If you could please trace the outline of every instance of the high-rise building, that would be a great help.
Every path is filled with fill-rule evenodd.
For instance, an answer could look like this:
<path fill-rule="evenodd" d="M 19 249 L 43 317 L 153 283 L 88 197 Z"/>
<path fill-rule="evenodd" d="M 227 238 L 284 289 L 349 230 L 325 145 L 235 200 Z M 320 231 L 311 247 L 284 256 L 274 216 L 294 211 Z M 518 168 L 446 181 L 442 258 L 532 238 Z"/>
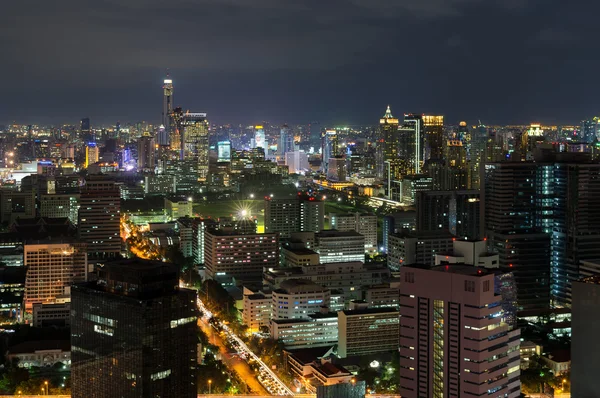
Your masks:
<path fill-rule="evenodd" d="M 71 223 L 78 224 L 79 200 L 80 194 L 39 194 L 40 208 L 40 217 L 59 218 L 68 218 Z"/>
<path fill-rule="evenodd" d="M 121 249 L 120 226 L 120 191 L 113 181 L 102 175 L 90 175 L 81 189 L 78 222 L 79 239 L 87 244 L 88 254 L 93 257 L 115 257 L 120 255 Z"/>
<path fill-rule="evenodd" d="M 390 107 L 388 106 L 384 115 L 380 120 L 379 131 L 378 150 L 381 160 L 378 165 L 378 176 L 386 180 L 387 181 L 399 178 L 400 170 L 400 159 L 398 151 L 400 146 L 400 138 L 398 129 L 399 125 L 399 122 L 397 118 L 393 117 Z"/>
<path fill-rule="evenodd" d="M 278 237 L 276 233 L 254 234 L 243 234 L 216 230 L 204 231 L 204 261 L 207 277 L 214 278 L 218 275 L 226 275 L 241 280 L 258 280 L 262 279 L 263 268 L 276 267 L 279 263 L 279 246 Z"/>
<path fill-rule="evenodd" d="M 401 270 L 404 265 L 418 264 L 433 265 L 435 262 L 435 256 L 439 253 L 444 253 L 452 249 L 454 236 L 447 232 L 437 232 L 433 233 L 429 232 L 411 232 L 405 231 L 403 232 L 388 235 L 388 256 L 387 258 L 388 268 L 393 271 Z"/>
<path fill-rule="evenodd" d="M 288 126 L 284 124 L 280 131 L 280 135 L 278 143 L 278 151 L 281 156 L 285 156 L 286 153 L 295 151 L 294 144 L 294 137 Z"/>
<path fill-rule="evenodd" d="M 502 297 L 495 290 L 495 274 L 485 269 L 468 265 L 447 265 L 432 267 L 415 265 L 401 267 L 400 324 L 400 395 L 407 398 L 426 398 L 447 397 L 456 398 L 469 396 L 520 397 L 520 359 L 519 355 L 520 331 L 507 325 L 501 303 Z"/>
<path fill-rule="evenodd" d="M 543 210 L 544 206 L 551 204 L 552 197 L 546 194 L 552 190 L 552 178 L 544 173 L 546 165 L 529 162 L 503 162 L 486 164 L 484 185 L 481 191 L 482 227 L 482 235 L 487 238 L 490 249 L 499 253 L 501 267 L 512 268 L 517 285 L 519 298 L 518 303 L 520 309 L 546 309 L 550 304 L 550 237 L 547 222 L 552 220 L 552 209 Z"/>
<path fill-rule="evenodd" d="M 311 197 L 304 197 L 299 196 L 291 198 L 276 198 L 266 197 L 264 202 L 265 226 L 265 232 L 270 233 L 278 233 L 283 237 L 289 237 L 291 233 L 311 231 L 317 232 L 323 229 L 324 217 L 324 203 Z"/>
<path fill-rule="evenodd" d="M 265 135 L 264 126 L 260 125 L 256 125 L 254 129 L 255 129 L 254 138 L 254 143 L 253 148 L 260 148 L 267 149 L 266 137 Z"/>
<path fill-rule="evenodd" d="M 427 232 L 446 231 L 458 237 L 467 237 L 471 239 L 477 239 L 480 235 L 480 193 L 476 190 L 457 190 L 455 191 L 422 191 L 416 193 L 416 205 L 417 209 L 416 222 L 416 230 L 423 232 Z"/>
<path fill-rule="evenodd" d="M 183 144 L 184 159 L 193 159 L 197 160 L 197 172 L 199 181 L 206 181 L 209 169 L 209 126 L 206 113 L 193 113 L 187 112 L 182 115 L 180 124 L 181 126 L 181 132 L 183 139 Z"/>
<path fill-rule="evenodd" d="M 153 171 L 155 167 L 155 149 L 154 138 L 149 135 L 148 133 L 144 133 L 138 140 L 138 170 L 140 171 L 149 170 Z"/>
<path fill-rule="evenodd" d="M 330 289 L 309 280 L 301 279 L 289 279 L 282 282 L 279 287 L 272 292 L 272 319 L 307 319 L 309 315 L 320 312 L 322 306 L 329 306 L 330 294 Z"/>
<path fill-rule="evenodd" d="M 177 127 L 172 125 L 173 100 L 173 91 L 174 93 L 173 83 L 172 79 L 167 75 L 167 79 L 164 79 L 163 86 L 163 104 L 162 119 L 161 123 L 166 133 L 166 143 L 164 139 L 160 140 L 159 145 L 168 145 L 171 138 L 172 129 Z"/>
<path fill-rule="evenodd" d="M 600 381 L 597 370 L 600 365 L 600 358 L 597 354 L 600 349 L 600 341 L 598 337 L 600 333 L 600 319 L 596 316 L 600 311 L 600 276 L 594 275 L 572 283 L 572 307 L 571 324 L 572 328 L 571 343 L 571 376 L 570 380 L 571 386 L 570 391 L 572 397 L 593 398 L 597 396 L 600 389 Z"/>
<path fill-rule="evenodd" d="M 403 176 L 420 174 L 423 163 L 423 136 L 422 131 L 423 121 L 421 115 L 411 114 L 404 114 L 404 124 L 399 127 L 399 147 L 400 175 Z"/>
<path fill-rule="evenodd" d="M 481 124 L 471 132 L 471 142 L 468 154 L 468 161 L 470 189 L 480 189 L 481 167 L 486 159 L 486 145 L 488 138 L 488 134 L 487 127 Z"/>
<path fill-rule="evenodd" d="M 288 166 L 290 174 L 304 174 L 308 171 L 310 166 L 308 160 L 308 154 L 303 151 L 293 151 L 284 153 L 285 164 Z"/>
<path fill-rule="evenodd" d="M 322 151 L 322 169 L 325 175 L 328 175 L 329 169 L 329 160 L 334 157 L 339 155 L 339 138 L 336 130 L 326 130 L 323 136 Z"/>
<path fill-rule="evenodd" d="M 87 248 L 85 243 L 64 242 L 55 240 L 31 242 L 24 245 L 23 255 L 24 265 L 27 269 L 24 298 L 26 312 L 32 310 L 35 303 L 52 304 L 60 300 L 69 300 L 71 284 L 86 281 L 88 271 Z"/>
<path fill-rule="evenodd" d="M 416 228 L 416 215 L 415 211 L 405 211 L 403 212 L 393 213 L 383 217 L 383 229 L 382 234 L 384 254 L 388 252 L 388 236 L 391 234 L 398 233 L 404 231 L 414 231 Z"/>
<path fill-rule="evenodd" d="M 88 166 L 98 162 L 99 160 L 99 149 L 96 144 L 95 142 L 90 142 L 86 144 L 85 151 L 85 168 L 90 167 Z"/>
<path fill-rule="evenodd" d="M 445 167 L 443 168 L 442 183 L 442 189 L 447 190 L 460 190 L 467 189 L 469 184 L 468 177 L 467 155 L 466 148 L 460 140 L 448 140 L 444 149 L 444 155 Z"/>
<path fill-rule="evenodd" d="M 91 129 L 90 118 L 86 117 L 81 119 L 80 125 L 81 135 L 84 140 L 88 140 L 93 139 L 92 135 L 91 134 Z"/>
<path fill-rule="evenodd" d="M 365 309 L 345 310 L 338 312 L 338 356 L 342 358 L 375 355 L 386 352 L 392 352 L 398 350 L 399 328 L 399 314 L 397 309 L 389 308 L 367 308 Z"/>
<path fill-rule="evenodd" d="M 191 398 L 197 396 L 197 324 L 196 291 L 179 288 L 179 275 L 173 264 L 137 259 L 108 262 L 99 273 L 97 281 L 74 285 L 72 289 L 71 314 L 71 380 L 73 397 L 108 398 L 174 397 Z"/>
<path fill-rule="evenodd" d="M 425 153 L 428 155 L 423 158 L 426 160 L 438 160 L 443 159 L 444 133 L 444 116 L 424 115 L 422 117 L 424 129 L 424 135 Z"/>
<path fill-rule="evenodd" d="M 336 182 L 345 182 L 347 178 L 347 159 L 343 156 L 330 157 L 328 161 L 327 178 L 328 180 Z"/>
<path fill-rule="evenodd" d="M 365 238 L 365 253 L 374 254 L 378 251 L 377 226 L 377 217 L 375 214 L 359 213 L 344 214 L 334 213 L 329 214 L 331 228 L 340 231 L 355 231 L 364 236 Z"/>
<path fill-rule="evenodd" d="M 565 163 L 554 164 L 554 189 L 552 240 L 551 275 L 551 293 L 554 307 L 571 307 L 571 282 L 580 278 L 579 268 L 582 261 L 600 259 L 600 163 Z"/>

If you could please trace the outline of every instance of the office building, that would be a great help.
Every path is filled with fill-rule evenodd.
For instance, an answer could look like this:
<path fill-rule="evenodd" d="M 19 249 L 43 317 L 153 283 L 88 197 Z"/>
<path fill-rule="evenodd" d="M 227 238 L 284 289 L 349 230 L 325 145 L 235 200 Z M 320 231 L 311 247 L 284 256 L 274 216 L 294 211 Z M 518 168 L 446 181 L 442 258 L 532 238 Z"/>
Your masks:
<path fill-rule="evenodd" d="M 272 338 L 282 343 L 286 349 L 299 349 L 321 347 L 327 347 L 336 345 L 338 341 L 338 317 L 336 313 L 324 313 L 321 312 L 310 315 L 303 319 L 272 319 L 270 326 L 270 333 Z"/>
<path fill-rule="evenodd" d="M 300 279 L 309 280 L 318 285 L 337 291 L 342 295 L 345 302 L 349 302 L 351 300 L 362 299 L 362 291 L 364 287 L 380 285 L 388 280 L 390 276 L 390 271 L 385 266 L 377 264 L 367 264 L 358 262 L 338 262 L 324 263 L 312 265 L 307 264 L 300 267 L 282 267 L 265 269 L 263 276 L 263 284 L 272 289 L 276 289 L 280 287 L 282 283 L 289 279 L 295 278 Z"/>
<path fill-rule="evenodd" d="M 286 154 L 290 152 L 294 152 L 295 148 L 294 147 L 294 137 L 288 126 L 284 124 L 280 131 L 280 135 L 278 143 L 278 151 L 281 156 L 286 156 Z"/>
<path fill-rule="evenodd" d="M 76 225 L 78 223 L 79 203 L 80 194 L 39 194 L 40 208 L 40 217 L 57 218 L 68 218 L 70 222 Z"/>
<path fill-rule="evenodd" d="M 357 232 L 353 231 L 348 231 L 326 230 L 315 234 L 315 242 L 316 250 L 319 254 L 321 263 L 365 261 L 365 237 Z"/>
<path fill-rule="evenodd" d="M 21 321 L 23 314 L 23 298 L 25 289 L 26 277 L 26 268 L 22 266 L 0 265 L 0 284 L 3 290 L 1 297 L 0 310 L 0 314 L 7 319 L 13 319 L 16 321 Z M 23 256 L 22 249 L 21 251 L 21 259 Z"/>
<path fill-rule="evenodd" d="M 387 264 L 391 271 L 399 271 L 403 265 L 422 264 L 433 265 L 435 262 L 435 256 L 439 253 L 444 253 L 452 249 L 454 236 L 446 232 L 428 233 L 408 232 L 399 233 L 388 235 L 388 253 Z"/>
<path fill-rule="evenodd" d="M 291 151 L 287 152 L 283 155 L 285 159 L 285 165 L 288 166 L 290 174 L 305 174 L 310 168 L 308 160 L 308 154 L 303 151 Z"/>
<path fill-rule="evenodd" d="M 469 188 L 475 190 L 481 189 L 481 183 L 480 179 L 482 174 L 481 169 L 486 159 L 486 152 L 488 136 L 488 130 L 484 125 L 480 125 L 471 131 L 471 141 L 468 156 L 469 180 Z"/>
<path fill-rule="evenodd" d="M 258 126 L 255 126 L 254 141 L 252 148 L 260 148 L 267 149 L 266 139 L 264 130 L 264 126 L 260 125 L 256 125 Z"/>
<path fill-rule="evenodd" d="M 317 313 L 321 311 L 321 307 L 328 306 L 330 299 L 330 293 L 329 289 L 306 279 L 289 279 L 280 283 L 278 288 L 272 291 L 272 319 L 305 319 L 311 314 Z"/>
<path fill-rule="evenodd" d="M 87 168 L 91 165 L 98 162 L 99 160 L 99 149 L 96 143 L 94 142 L 90 142 L 86 144 L 85 151 L 85 163 L 84 167 Z"/>
<path fill-rule="evenodd" d="M 264 204 L 264 224 L 266 233 L 278 233 L 283 237 L 289 237 L 292 232 L 300 231 L 299 219 L 300 209 L 300 202 L 297 197 L 285 198 L 277 198 L 265 197 Z"/>
<path fill-rule="evenodd" d="M 388 235 L 405 231 L 414 231 L 416 228 L 416 212 L 408 210 L 407 211 L 389 214 L 383 217 L 383 231 L 382 235 L 383 241 L 383 249 L 384 253 L 388 253 Z"/>
<path fill-rule="evenodd" d="M 555 163 L 554 172 L 554 221 L 552 231 L 551 286 L 552 306 L 557 307 L 571 307 L 571 281 L 580 279 L 580 272 L 579 268 L 582 261 L 596 260 L 600 258 L 600 164 L 586 163 L 565 163 Z"/>
<path fill-rule="evenodd" d="M 174 194 L 176 191 L 176 186 L 177 176 L 170 174 L 152 174 L 144 176 L 144 193 L 147 195 L 157 195 Z"/>
<path fill-rule="evenodd" d="M 256 333 L 265 328 L 269 329 L 270 322 L 272 315 L 272 297 L 271 292 L 251 292 L 244 286 L 242 321 L 247 326 L 250 333 Z"/>
<path fill-rule="evenodd" d="M 120 255 L 121 249 L 120 226 L 120 191 L 113 181 L 100 175 L 96 176 L 90 175 L 81 189 L 78 227 L 79 239 L 87 245 L 88 254 L 93 257 L 115 257 Z"/>
<path fill-rule="evenodd" d="M 338 356 L 342 358 L 371 355 L 386 352 L 391 352 L 398 349 L 399 329 L 399 311 L 389 308 L 366 308 L 368 309 L 346 310 L 338 312 L 338 325 L 339 329 L 338 346 Z"/>
<path fill-rule="evenodd" d="M 405 114 L 403 125 L 399 127 L 399 146 L 400 176 L 416 175 L 421 173 L 421 168 L 423 164 L 423 136 L 422 132 L 423 124 L 422 116 L 415 114 Z"/>
<path fill-rule="evenodd" d="M 416 225 L 416 229 L 421 232 L 449 232 L 454 235 L 461 238 L 466 237 L 470 239 L 478 239 L 480 236 L 480 218 L 481 210 L 480 195 L 479 191 L 471 190 L 453 190 L 449 191 L 422 191 L 416 193 L 416 204 L 417 210 Z"/>
<path fill-rule="evenodd" d="M 108 262 L 99 273 L 97 281 L 74 285 L 72 291 L 71 343 L 72 350 L 71 380 L 73 397 L 113 398 L 117 397 L 196 397 L 198 392 L 196 371 L 197 357 L 197 323 L 196 291 L 179 288 L 179 274 L 172 264 L 136 259 Z"/>
<path fill-rule="evenodd" d="M 427 161 L 443 159 L 444 135 L 444 116 L 424 115 L 422 117 L 424 129 L 424 142 L 425 148 L 424 148 L 426 155 L 423 159 Z"/>
<path fill-rule="evenodd" d="M 322 170 L 326 177 L 329 173 L 329 160 L 336 156 L 341 155 L 339 147 L 339 138 L 336 130 L 326 130 L 323 135 L 322 152 Z"/>
<path fill-rule="evenodd" d="M 400 283 L 398 279 L 393 279 L 392 281 L 369 287 L 364 290 L 364 301 L 369 308 L 385 308 L 399 310 L 399 301 Z"/>
<path fill-rule="evenodd" d="M 345 231 L 353 231 L 357 232 L 365 237 L 365 252 L 369 254 L 375 254 L 378 250 L 377 227 L 377 217 L 375 214 L 359 213 L 344 214 L 334 213 L 330 213 L 330 227 L 333 229 L 344 232 Z"/>
<path fill-rule="evenodd" d="M 139 138 L 138 143 L 138 157 L 137 161 L 138 171 L 154 171 L 155 167 L 155 142 L 153 137 L 152 137 L 146 132 Z"/>
<path fill-rule="evenodd" d="M 300 247 L 289 247 L 284 245 L 281 249 L 281 265 L 284 267 L 298 267 L 308 265 L 317 265 L 319 262 L 319 254 L 313 250 L 307 249 L 304 246 Z"/>
<path fill-rule="evenodd" d="M 264 206 L 265 222 L 265 232 L 270 233 L 278 233 L 283 237 L 290 237 L 292 233 L 309 231 L 316 232 L 323 229 L 324 219 L 324 203 L 312 197 L 297 196 L 288 198 L 277 198 L 265 197 Z"/>
<path fill-rule="evenodd" d="M 189 198 L 183 198 L 171 197 L 164 199 L 164 206 L 166 215 L 168 219 L 172 220 L 176 220 L 183 217 L 193 217 L 193 201 Z"/>
<path fill-rule="evenodd" d="M 88 272 L 87 247 L 85 243 L 64 243 L 60 241 L 48 240 L 28 243 L 24 245 L 24 265 L 27 269 L 24 297 L 25 310 L 29 312 L 33 310 L 33 305 L 37 303 L 50 304 L 69 299 L 71 284 L 86 281 Z"/>
<path fill-rule="evenodd" d="M 279 263 L 279 244 L 277 234 L 270 233 L 260 234 L 242 234 L 217 230 L 204 231 L 204 261 L 207 277 L 214 279 L 218 275 L 226 275 L 241 280 L 261 280 L 263 268 L 276 267 Z"/>
<path fill-rule="evenodd" d="M 518 329 L 511 330 L 504 320 L 504 313 L 500 305 L 501 296 L 494 290 L 495 274 L 484 269 L 467 265 L 447 265 L 434 267 L 413 265 L 401 267 L 402 289 L 400 299 L 400 388 L 400 394 L 405 398 L 486 396 L 501 397 L 520 397 L 520 366 L 519 355 L 520 333 Z"/>
<path fill-rule="evenodd" d="M 388 106 L 384 115 L 380 120 L 379 129 L 379 136 L 377 144 L 379 161 L 378 162 L 377 176 L 387 181 L 399 178 L 399 159 L 400 159 L 398 151 L 400 146 L 400 138 L 398 129 L 399 123 L 398 119 L 392 116 L 390 107 Z"/>
<path fill-rule="evenodd" d="M 488 252 L 487 242 L 482 240 L 478 241 L 457 239 L 453 241 L 453 247 L 451 251 L 439 253 L 435 254 L 435 265 L 446 264 L 467 264 L 490 269 L 495 268 L 499 268 L 499 255 L 496 253 L 492 253 Z"/>
<path fill-rule="evenodd" d="M 10 189 L 2 189 L 0 192 L 0 222 L 3 223 L 10 224 L 19 219 L 31 219 L 36 217 L 36 196 L 34 191 L 25 192 L 21 192 Z"/>
<path fill-rule="evenodd" d="M 570 380 L 571 386 L 570 391 L 572 397 L 591 398 L 596 397 L 600 388 L 600 379 L 596 370 L 600 364 L 600 359 L 597 354 L 600 349 L 600 341 L 598 337 L 600 330 L 600 320 L 596 315 L 600 310 L 600 279 L 597 274 L 580 280 L 572 282 L 572 305 L 571 324 L 572 328 L 571 345 L 571 376 Z"/>
<path fill-rule="evenodd" d="M 468 188 L 469 184 L 466 148 L 460 140 L 447 140 L 444 149 L 444 158 L 445 166 L 443 169 L 441 189 L 446 190 L 464 190 Z"/>
<path fill-rule="evenodd" d="M 70 326 L 70 313 L 71 311 L 70 302 L 59 303 L 34 303 L 32 307 L 32 319 L 33 317 L 32 325 L 37 328 L 50 327 L 56 327 L 61 328 Z"/>
<path fill-rule="evenodd" d="M 204 264 L 205 242 L 205 234 L 207 230 L 212 229 L 218 229 L 218 221 L 211 219 L 206 219 L 194 218 L 192 225 L 192 255 L 194 259 L 194 264 Z"/>
<path fill-rule="evenodd" d="M 335 156 L 337 157 L 330 158 L 328 164 L 327 180 L 334 182 L 346 182 L 348 173 L 347 170 L 347 161 L 345 156 Z"/>
<path fill-rule="evenodd" d="M 206 113 L 195 113 L 185 112 L 181 117 L 180 125 L 183 143 L 182 151 L 183 155 L 183 159 L 193 160 L 197 161 L 197 180 L 203 182 L 207 180 L 209 169 L 209 126 Z"/>

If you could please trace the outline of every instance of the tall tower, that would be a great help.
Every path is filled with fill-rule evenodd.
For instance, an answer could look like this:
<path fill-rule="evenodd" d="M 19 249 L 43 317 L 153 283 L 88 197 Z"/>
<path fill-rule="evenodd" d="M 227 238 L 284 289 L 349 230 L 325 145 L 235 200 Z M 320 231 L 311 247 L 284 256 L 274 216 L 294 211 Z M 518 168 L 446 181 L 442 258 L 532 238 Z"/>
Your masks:
<path fill-rule="evenodd" d="M 184 145 L 182 149 L 183 155 L 183 159 L 197 159 L 198 181 L 206 181 L 209 169 L 209 126 L 206 113 L 193 113 L 187 112 L 183 114 L 181 121 L 181 132 Z"/>
<path fill-rule="evenodd" d="M 402 176 L 420 174 L 423 161 L 423 141 L 422 128 L 423 122 L 421 114 L 404 114 L 404 124 L 399 129 L 399 146 L 398 153 L 400 160 L 400 173 Z"/>
<path fill-rule="evenodd" d="M 170 124 L 171 120 L 170 116 L 173 110 L 173 82 L 168 73 L 167 76 L 164 80 L 163 91 L 163 104 L 162 121 L 161 123 L 165 128 L 168 136 L 171 132 L 171 126 Z"/>
<path fill-rule="evenodd" d="M 397 172 L 399 161 L 398 151 L 399 145 L 399 136 L 398 132 L 399 122 L 397 118 L 393 118 L 389 104 L 384 115 L 380 120 L 380 134 L 378 142 L 378 151 L 380 154 L 381 161 L 378 166 L 378 176 L 386 179 L 387 180 L 390 175 L 392 179 L 397 177 Z M 389 162 L 389 171 L 386 167 L 385 162 Z"/>
<path fill-rule="evenodd" d="M 444 116 L 423 115 L 423 122 L 425 130 L 425 144 L 427 153 L 426 160 L 432 159 L 433 160 L 438 160 L 443 158 L 444 130 Z"/>

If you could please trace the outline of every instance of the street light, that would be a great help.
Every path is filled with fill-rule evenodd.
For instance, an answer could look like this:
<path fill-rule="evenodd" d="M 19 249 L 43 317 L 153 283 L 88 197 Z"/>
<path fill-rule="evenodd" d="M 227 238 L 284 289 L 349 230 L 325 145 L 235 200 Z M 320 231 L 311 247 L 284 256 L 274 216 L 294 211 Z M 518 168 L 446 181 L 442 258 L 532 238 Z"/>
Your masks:
<path fill-rule="evenodd" d="M 561 390 L 565 391 L 564 390 L 564 383 L 568 382 L 567 381 L 567 380 L 563 378 L 561 384 Z"/>
<path fill-rule="evenodd" d="M 48 388 L 48 381 L 45 381 L 44 383 L 45 385 L 46 395 L 49 395 Z"/>
<path fill-rule="evenodd" d="M 208 380 L 209 390 L 209 395 L 211 394 L 211 390 L 212 380 L 210 379 Z"/>

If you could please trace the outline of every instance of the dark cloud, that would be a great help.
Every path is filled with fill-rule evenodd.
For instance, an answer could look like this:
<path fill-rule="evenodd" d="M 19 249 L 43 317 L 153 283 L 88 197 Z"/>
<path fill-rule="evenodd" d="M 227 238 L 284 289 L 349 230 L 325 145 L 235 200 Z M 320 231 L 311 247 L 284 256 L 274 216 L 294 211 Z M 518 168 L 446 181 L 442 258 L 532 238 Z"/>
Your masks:
<path fill-rule="evenodd" d="M 377 119 L 388 102 L 398 111 L 437 112 L 446 114 L 450 120 L 481 118 L 490 122 L 509 123 L 536 120 L 569 123 L 596 113 L 599 107 L 588 81 L 594 80 L 599 61 L 592 51 L 599 29 L 593 18 L 600 9 L 593 1 L 581 8 L 555 0 L 309 0 L 300 1 L 284 0 L 23 0 L 4 4 L 0 19 L 0 71 L 5 78 L 0 104 L 0 121 L 41 122 L 72 122 L 87 114 L 98 122 L 159 120 L 161 105 L 160 81 L 169 67 L 174 78 L 176 103 L 191 109 L 208 111 L 215 122 L 248 122 L 265 119 L 295 123 L 310 121 L 367 123 Z"/>

